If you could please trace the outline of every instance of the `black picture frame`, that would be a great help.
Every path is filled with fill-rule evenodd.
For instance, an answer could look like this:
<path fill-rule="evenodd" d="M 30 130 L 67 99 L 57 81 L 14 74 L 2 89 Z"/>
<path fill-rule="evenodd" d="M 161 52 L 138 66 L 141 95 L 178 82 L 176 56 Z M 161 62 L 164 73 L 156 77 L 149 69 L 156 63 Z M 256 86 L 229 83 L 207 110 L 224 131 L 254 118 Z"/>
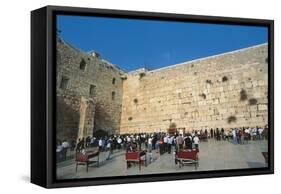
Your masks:
<path fill-rule="evenodd" d="M 129 11 L 119 10 L 100 9 L 71 7 L 51 6 L 47 6 L 31 12 L 31 182 L 38 185 L 48 188 L 67 187 L 95 185 L 115 184 L 145 182 L 206 178 L 253 175 L 270 174 L 274 174 L 274 21 L 272 20 L 221 17 L 178 14 Z M 89 16 L 118 17 L 116 18 L 137 18 L 157 20 L 184 21 L 223 24 L 251 25 L 256 26 L 264 26 L 268 28 L 268 75 L 268 103 L 269 110 L 268 115 L 269 139 L 268 152 L 268 167 L 264 168 L 256 168 L 235 170 L 202 171 L 198 172 L 180 173 L 166 174 L 140 175 L 125 177 L 114 177 L 62 180 L 56 180 L 55 143 L 56 102 L 56 73 L 55 69 L 56 61 L 56 23 L 55 16 L 58 14 L 65 14 Z"/>

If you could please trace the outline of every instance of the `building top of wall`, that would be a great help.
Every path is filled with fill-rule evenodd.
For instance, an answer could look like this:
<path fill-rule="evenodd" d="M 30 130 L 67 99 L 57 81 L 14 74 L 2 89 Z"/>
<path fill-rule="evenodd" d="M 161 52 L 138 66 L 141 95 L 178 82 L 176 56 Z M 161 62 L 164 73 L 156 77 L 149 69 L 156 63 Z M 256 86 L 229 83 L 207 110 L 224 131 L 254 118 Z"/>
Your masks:
<path fill-rule="evenodd" d="M 57 37 L 57 41 L 60 42 L 70 48 L 78 52 L 83 52 L 81 50 L 75 47 L 61 38 L 59 37 Z"/>
<path fill-rule="evenodd" d="M 141 68 L 128 72 L 129 74 L 134 73 L 144 73 L 150 71 L 148 69 L 144 68 Z"/>
<path fill-rule="evenodd" d="M 59 42 L 60 42 L 65 45 L 71 49 L 75 50 L 75 51 L 85 55 L 87 55 L 91 57 L 97 58 L 98 59 L 104 63 L 108 64 L 107 65 L 112 67 L 119 71 L 122 74 L 126 74 L 124 73 L 126 72 L 121 69 L 116 65 L 106 60 L 101 58 L 101 55 L 97 52 L 93 50 L 88 52 L 85 52 L 79 49 L 67 42 L 62 39 L 63 38 L 57 37 Z"/>
<path fill-rule="evenodd" d="M 168 66 L 152 70 L 149 70 L 145 68 L 141 68 L 128 72 L 126 72 L 120 68 L 116 65 L 111 63 L 106 60 L 101 58 L 100 54 L 93 50 L 89 52 L 84 52 L 70 44 L 70 43 L 65 42 L 62 38 L 58 37 L 59 42 L 60 41 L 64 44 L 78 52 L 89 55 L 93 57 L 95 57 L 99 59 L 103 62 L 115 68 L 123 74 L 145 73 L 149 73 L 158 71 L 172 68 L 183 65 L 187 65 L 192 63 L 210 59 L 227 55 L 241 52 L 243 51 L 252 49 L 268 45 L 268 43 L 265 43 L 252 46 L 227 52 L 215 55 L 213 55 L 206 57 L 196 59 L 175 64 L 169 65 Z"/>
<path fill-rule="evenodd" d="M 101 55 L 97 52 L 93 50 L 91 51 L 89 51 L 88 54 L 92 55 L 92 56 L 97 58 L 101 58 Z"/>
<path fill-rule="evenodd" d="M 249 47 L 244 48 L 231 51 L 215 55 L 213 55 L 206 57 L 196 59 L 188 61 L 183 62 L 181 63 L 170 65 L 169 65 L 165 67 L 160 68 L 149 71 L 147 71 L 148 73 L 153 72 L 159 71 L 161 70 L 173 68 L 178 66 L 190 64 L 192 63 L 201 61 L 214 58 L 223 56 L 240 52 L 247 50 L 248 50 L 264 46 L 268 45 L 268 43 L 262 43 L 264 44 L 260 44 Z M 132 72 L 128 72 L 130 73 L 134 73 L 137 71 L 130 71 Z"/>

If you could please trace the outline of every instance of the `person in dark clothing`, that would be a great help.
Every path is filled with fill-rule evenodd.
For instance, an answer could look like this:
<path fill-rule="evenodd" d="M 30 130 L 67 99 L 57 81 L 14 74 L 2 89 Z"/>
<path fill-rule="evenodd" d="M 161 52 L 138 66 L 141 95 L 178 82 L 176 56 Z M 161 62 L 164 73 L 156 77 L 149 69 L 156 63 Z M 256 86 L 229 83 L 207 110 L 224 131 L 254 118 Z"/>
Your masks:
<path fill-rule="evenodd" d="M 221 135 L 223 140 L 225 140 L 224 128 L 221 128 Z"/>
<path fill-rule="evenodd" d="M 91 138 L 92 137 L 88 136 L 86 138 L 86 147 L 89 147 L 90 146 Z"/>
<path fill-rule="evenodd" d="M 218 128 L 216 128 L 216 140 L 219 141 L 220 141 L 220 133 Z"/>
<path fill-rule="evenodd" d="M 215 137 L 214 136 L 214 132 L 212 128 L 211 128 L 210 132 L 211 134 L 211 138 Z"/>
<path fill-rule="evenodd" d="M 74 138 L 71 140 L 70 146 L 70 150 L 73 151 L 74 150 L 76 146 L 76 142 Z"/>
<path fill-rule="evenodd" d="M 157 138 L 155 134 L 152 139 L 152 150 L 153 150 L 157 147 L 155 147 L 157 140 Z"/>
<path fill-rule="evenodd" d="M 76 147 L 76 151 L 80 151 L 84 149 L 85 149 L 85 140 L 83 136 L 82 141 L 79 137 L 78 142 Z"/>
<path fill-rule="evenodd" d="M 188 137 L 190 136 L 186 137 L 184 141 L 185 141 L 186 150 L 187 149 L 192 149 L 192 141 L 190 137 Z"/>
<path fill-rule="evenodd" d="M 78 142 L 76 146 L 76 151 L 80 151 L 81 143 L 81 139 L 79 137 Z"/>

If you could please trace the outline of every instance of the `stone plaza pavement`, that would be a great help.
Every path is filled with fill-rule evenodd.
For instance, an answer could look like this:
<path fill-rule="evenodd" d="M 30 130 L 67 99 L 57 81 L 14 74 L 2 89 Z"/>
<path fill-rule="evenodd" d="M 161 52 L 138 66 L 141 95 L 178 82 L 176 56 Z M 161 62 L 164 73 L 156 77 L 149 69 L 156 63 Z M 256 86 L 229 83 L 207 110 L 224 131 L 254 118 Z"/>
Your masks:
<path fill-rule="evenodd" d="M 118 176 L 130 175 L 149 174 L 168 173 L 179 172 L 202 171 L 232 169 L 255 168 L 266 167 L 267 165 L 261 152 L 268 152 L 268 141 L 264 140 L 250 141 L 243 145 L 235 145 L 227 141 L 216 141 L 212 139 L 207 142 L 201 142 L 199 146 L 199 166 L 196 171 L 194 165 L 186 165 L 179 169 L 179 165 L 175 165 L 174 154 L 170 154 L 166 153 L 160 156 L 156 151 L 153 151 L 153 156 L 155 160 L 147 165 L 145 168 L 143 165 L 140 171 L 137 164 L 127 169 L 125 159 L 125 151 L 115 151 L 110 160 L 105 160 L 109 152 L 100 152 L 100 164 L 98 168 L 94 165 L 89 167 L 88 174 L 85 166 L 80 165 L 79 164 L 77 174 L 75 169 L 76 165 L 74 159 L 57 164 L 57 178 L 60 179 L 86 178 L 95 177 Z"/>

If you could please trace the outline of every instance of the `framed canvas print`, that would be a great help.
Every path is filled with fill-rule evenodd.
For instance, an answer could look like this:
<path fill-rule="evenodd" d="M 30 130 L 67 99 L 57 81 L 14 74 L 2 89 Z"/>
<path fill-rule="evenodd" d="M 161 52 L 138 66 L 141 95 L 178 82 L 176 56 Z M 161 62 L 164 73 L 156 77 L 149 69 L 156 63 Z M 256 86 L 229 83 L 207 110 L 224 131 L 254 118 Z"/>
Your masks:
<path fill-rule="evenodd" d="M 274 24 L 271 20 L 236 18 L 128 11 L 82 8 L 48 6 L 31 12 L 31 176 L 31 182 L 48 188 L 108 184 L 220 177 L 244 175 L 272 174 L 274 169 L 273 136 L 273 59 L 274 49 L 273 28 Z"/>

